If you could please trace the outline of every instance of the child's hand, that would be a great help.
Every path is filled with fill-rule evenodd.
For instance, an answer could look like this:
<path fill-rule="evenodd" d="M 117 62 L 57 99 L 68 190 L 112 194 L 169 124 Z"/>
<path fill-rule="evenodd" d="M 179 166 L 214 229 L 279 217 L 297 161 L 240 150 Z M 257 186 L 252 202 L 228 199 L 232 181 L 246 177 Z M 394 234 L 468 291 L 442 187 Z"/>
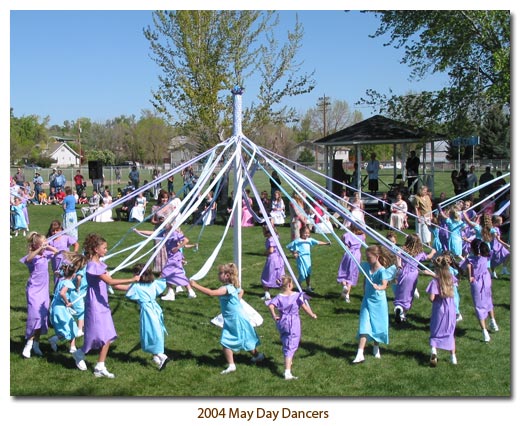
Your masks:
<path fill-rule="evenodd" d="M 274 321 L 279 321 L 280 317 L 279 315 L 274 315 L 273 318 Z"/>

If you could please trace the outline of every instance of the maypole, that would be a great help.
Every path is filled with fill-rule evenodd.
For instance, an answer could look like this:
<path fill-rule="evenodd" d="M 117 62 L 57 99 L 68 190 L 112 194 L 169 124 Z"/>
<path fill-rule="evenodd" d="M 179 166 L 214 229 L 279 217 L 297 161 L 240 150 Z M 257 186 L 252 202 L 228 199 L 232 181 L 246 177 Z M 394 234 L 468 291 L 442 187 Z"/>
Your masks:
<path fill-rule="evenodd" d="M 233 213 L 234 243 L 234 263 L 237 265 L 239 282 L 241 282 L 241 275 L 242 253 L 241 249 L 242 245 L 242 201 L 243 177 L 241 165 L 242 155 L 242 142 L 241 138 L 242 134 L 242 96 L 243 90 L 240 86 L 236 86 L 232 89 L 233 99 L 233 135 L 236 145 L 235 167 L 234 190 L 234 197 L 240 197 L 238 204 Z"/>

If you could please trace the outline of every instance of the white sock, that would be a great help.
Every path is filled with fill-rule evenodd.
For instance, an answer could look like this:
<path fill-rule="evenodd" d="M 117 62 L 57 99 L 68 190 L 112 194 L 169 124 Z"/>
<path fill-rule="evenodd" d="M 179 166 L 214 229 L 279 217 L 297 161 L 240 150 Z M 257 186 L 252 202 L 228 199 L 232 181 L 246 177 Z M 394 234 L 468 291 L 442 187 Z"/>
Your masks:
<path fill-rule="evenodd" d="M 364 352 L 364 349 L 358 348 L 357 352 L 357 356 L 363 356 Z"/>
<path fill-rule="evenodd" d="M 435 347 L 432 347 L 431 350 L 431 354 L 432 354 L 436 355 L 437 353 L 437 351 Z"/>
<path fill-rule="evenodd" d="M 98 362 L 95 367 L 95 369 L 100 370 L 101 370 L 105 369 L 105 363 L 103 362 Z"/>
<path fill-rule="evenodd" d="M 33 347 L 34 340 L 32 339 L 26 341 L 26 345 L 24 346 L 31 348 Z"/>
<path fill-rule="evenodd" d="M 292 374 L 290 369 L 286 369 L 284 373 L 285 376 L 293 375 Z"/>

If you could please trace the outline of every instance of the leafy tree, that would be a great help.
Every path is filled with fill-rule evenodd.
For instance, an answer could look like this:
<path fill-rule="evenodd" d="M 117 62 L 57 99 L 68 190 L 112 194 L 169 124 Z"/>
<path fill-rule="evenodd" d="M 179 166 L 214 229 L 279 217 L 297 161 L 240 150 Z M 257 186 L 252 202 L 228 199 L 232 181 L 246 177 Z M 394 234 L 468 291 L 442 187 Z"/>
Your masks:
<path fill-rule="evenodd" d="M 155 166 L 162 163 L 164 158 L 168 155 L 168 149 L 170 140 L 172 136 L 172 130 L 162 118 L 154 115 L 149 111 L 144 111 L 143 115 L 137 123 L 135 130 L 135 137 L 136 143 L 142 148 L 142 157 L 147 163 L 151 163 Z"/>
<path fill-rule="evenodd" d="M 361 101 L 379 108 L 380 112 L 397 119 L 416 124 L 420 127 L 435 130 L 436 123 L 446 123 L 459 121 L 461 114 L 474 123 L 479 123 L 482 114 L 494 104 L 509 105 L 510 101 L 510 13 L 506 10 L 485 11 L 479 10 L 414 10 L 410 11 L 371 11 L 381 18 L 381 25 L 372 37 L 379 37 L 389 34 L 390 40 L 385 44 L 406 49 L 402 62 L 411 66 L 411 78 L 419 79 L 431 73 L 447 73 L 450 83 L 440 91 L 406 95 L 380 94 L 374 91 L 367 92 L 368 98 Z M 458 136 L 462 131 L 452 126 L 453 136 Z"/>
<path fill-rule="evenodd" d="M 297 160 L 299 163 L 304 164 L 309 164 L 314 163 L 315 159 L 315 157 L 311 150 L 307 148 L 306 148 L 301 151 L 301 152 Z"/>
<path fill-rule="evenodd" d="M 183 127 L 191 136 L 200 141 L 201 149 L 205 149 L 224 139 L 230 133 L 232 105 L 230 89 L 236 85 L 244 87 L 246 81 L 255 73 L 260 73 L 261 82 L 257 102 L 244 109 L 243 129 L 253 129 L 272 120 L 279 124 L 294 119 L 294 110 L 283 108 L 275 109 L 285 97 L 309 92 L 313 87 L 312 75 L 300 74 L 301 65 L 295 60 L 303 33 L 301 26 L 297 20 L 294 29 L 288 33 L 286 43 L 279 49 L 278 40 L 274 35 L 274 29 L 278 23 L 277 16 L 274 12 L 228 10 L 221 11 L 193 10 L 189 11 L 157 11 L 153 13 L 153 29 L 149 26 L 144 29 L 144 35 L 149 40 L 153 59 L 161 69 L 158 90 L 153 93 L 152 103 L 158 112 L 165 115 Z"/>
<path fill-rule="evenodd" d="M 476 148 L 476 154 L 483 159 L 496 159 L 511 158 L 510 143 L 510 133 L 509 116 L 503 112 L 503 110 L 499 105 L 495 105 L 484 118 L 483 124 L 480 135 L 480 144 Z"/>
<path fill-rule="evenodd" d="M 46 146 L 48 139 L 48 133 L 46 129 L 49 120 L 48 116 L 41 121 L 39 117 L 35 115 L 24 116 L 20 117 L 15 117 L 12 107 L 10 110 L 10 160 L 12 164 L 21 162 L 22 160 L 33 161 L 41 156 L 42 148 Z"/>

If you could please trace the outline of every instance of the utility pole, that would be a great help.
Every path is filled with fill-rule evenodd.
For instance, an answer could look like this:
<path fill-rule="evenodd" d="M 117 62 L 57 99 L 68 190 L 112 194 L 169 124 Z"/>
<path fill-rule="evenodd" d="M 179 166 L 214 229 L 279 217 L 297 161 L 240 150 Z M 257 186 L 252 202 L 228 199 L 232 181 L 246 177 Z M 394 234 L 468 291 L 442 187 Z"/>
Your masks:
<path fill-rule="evenodd" d="M 327 110 L 330 105 L 329 97 L 325 96 L 325 94 L 324 93 L 323 97 L 319 97 L 317 107 L 318 107 L 318 111 L 322 111 L 323 115 L 323 136 L 324 138 L 327 134 L 326 116 Z M 315 160 L 316 164 L 315 168 L 317 169 L 318 159 L 317 147 L 315 147 Z"/>

